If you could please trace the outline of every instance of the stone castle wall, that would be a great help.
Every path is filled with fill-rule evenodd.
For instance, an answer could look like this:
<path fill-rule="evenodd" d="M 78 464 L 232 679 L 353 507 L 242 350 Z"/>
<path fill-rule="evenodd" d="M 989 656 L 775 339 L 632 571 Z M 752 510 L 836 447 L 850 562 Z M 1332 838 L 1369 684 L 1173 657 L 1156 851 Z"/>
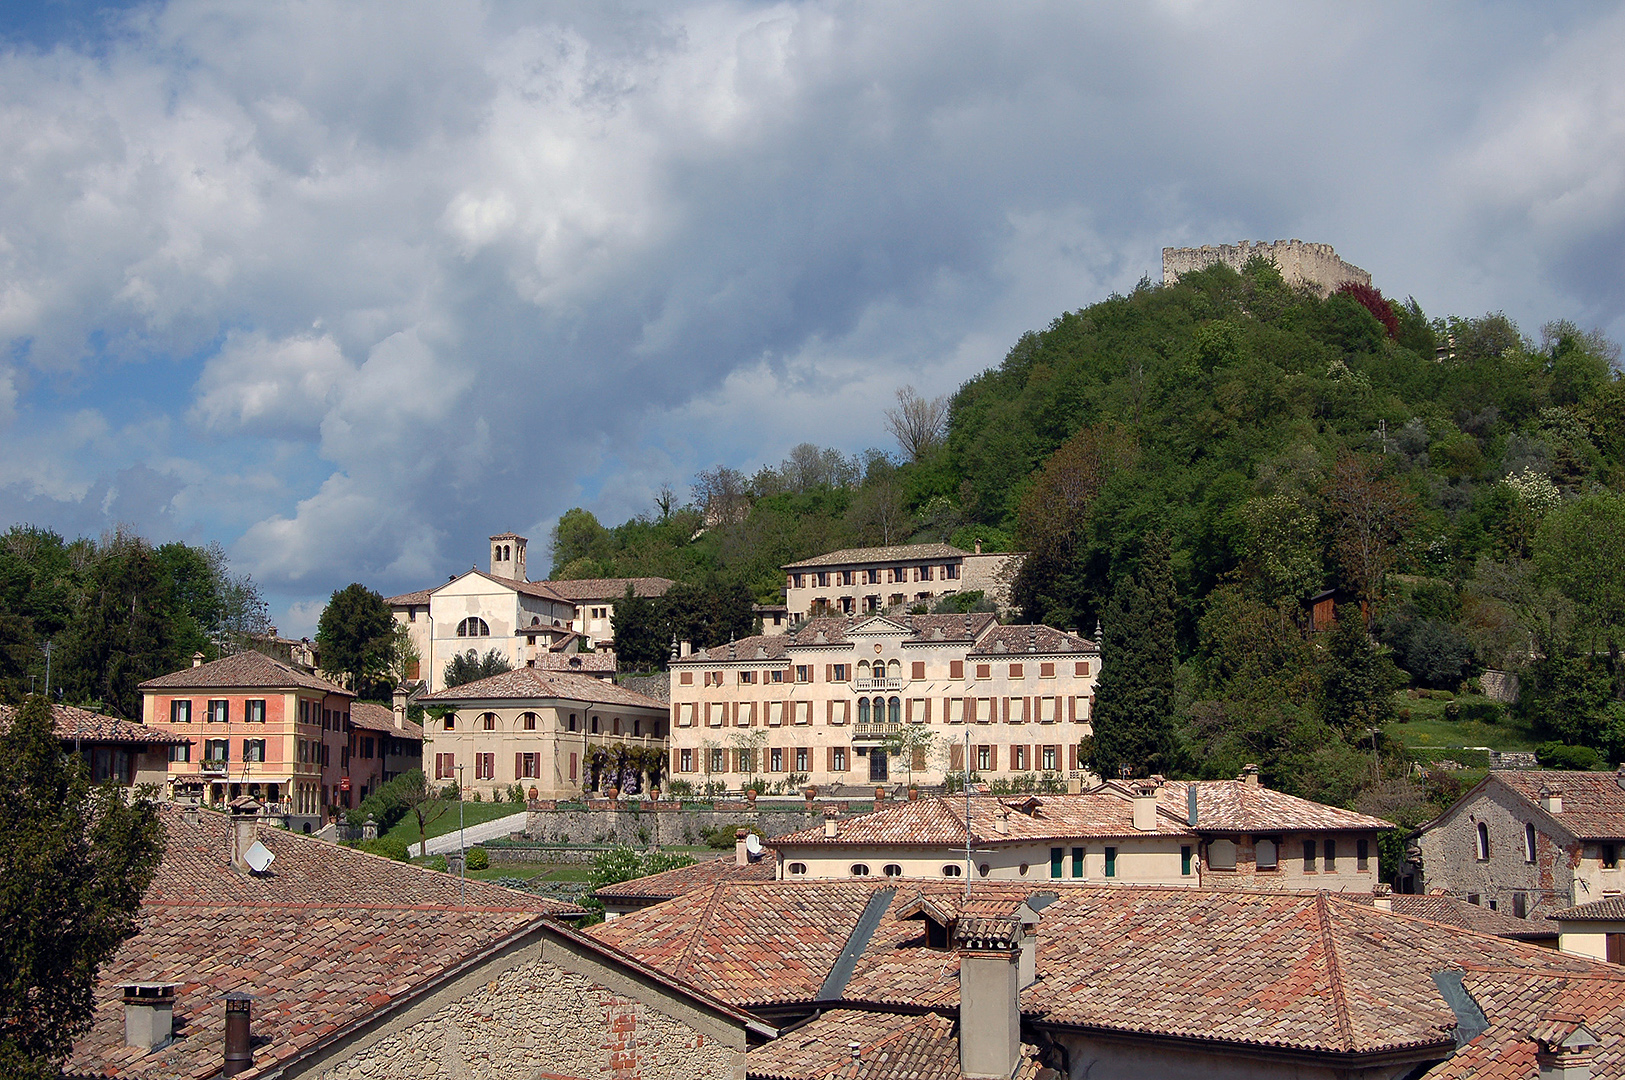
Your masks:
<path fill-rule="evenodd" d="M 1234 245 L 1203 246 L 1198 248 L 1163 248 L 1163 284 L 1173 284 L 1184 274 L 1222 263 L 1238 271 L 1256 254 L 1275 262 L 1288 286 L 1308 285 L 1324 297 L 1347 282 L 1370 286 L 1371 274 L 1341 259 L 1330 245 L 1292 240 L 1269 243 L 1241 241 Z"/>

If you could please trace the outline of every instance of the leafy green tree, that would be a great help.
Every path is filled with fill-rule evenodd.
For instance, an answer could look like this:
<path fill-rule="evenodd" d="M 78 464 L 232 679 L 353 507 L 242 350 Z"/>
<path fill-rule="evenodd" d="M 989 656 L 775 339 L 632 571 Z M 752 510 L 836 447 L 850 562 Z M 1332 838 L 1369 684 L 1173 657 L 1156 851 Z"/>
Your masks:
<path fill-rule="evenodd" d="M 395 622 L 388 606 L 378 593 L 357 582 L 333 592 L 319 619 L 316 639 L 321 651 L 322 666 L 325 670 L 350 677 L 352 689 L 361 692 L 363 682 L 387 675 L 393 658 Z"/>
<path fill-rule="evenodd" d="M 611 535 L 590 511 L 580 508 L 573 508 L 562 515 L 552 531 L 551 538 L 553 566 L 552 578 L 578 578 L 606 576 L 607 562 L 611 555 L 613 543 Z"/>
<path fill-rule="evenodd" d="M 1370 728 L 1378 727 L 1394 718 L 1393 692 L 1402 680 L 1386 651 L 1370 637 L 1357 605 L 1345 605 L 1337 610 L 1337 625 L 1326 637 L 1326 649 L 1321 678 L 1320 703 L 1321 715 L 1325 722 L 1349 738 L 1358 739 Z"/>
<path fill-rule="evenodd" d="M 663 640 L 659 601 L 636 595 L 630 582 L 622 596 L 615 604 L 612 620 L 617 665 L 625 671 L 663 670 L 670 655 L 669 637 Z"/>
<path fill-rule="evenodd" d="M 698 584 L 678 582 L 661 599 L 665 624 L 663 636 L 669 642 L 672 636 L 703 648 L 723 644 L 732 639 L 749 636 L 754 628 L 751 593 L 740 583 L 726 581 L 716 576 L 709 576 Z"/>
<path fill-rule="evenodd" d="M 1104 777 L 1118 777 L 1123 769 L 1136 776 L 1175 772 L 1179 764 L 1174 704 L 1175 626 L 1175 596 L 1167 533 L 1147 533 L 1137 565 L 1114 588 L 1103 623 L 1101 673 L 1096 685 L 1097 702 L 1094 711 L 1095 767 Z"/>
<path fill-rule="evenodd" d="M 1575 604 L 1579 620 L 1576 628 L 1585 646 L 1606 649 L 1616 659 L 1625 641 L 1625 494 L 1602 492 L 1566 504 L 1544 517 L 1534 544 L 1534 558 L 1541 580 L 1557 588 Z"/>
<path fill-rule="evenodd" d="M 1340 456 L 1325 492 L 1333 530 L 1334 546 L 1345 584 L 1364 599 L 1375 604 L 1385 596 L 1387 575 L 1398 557 L 1398 545 L 1416 515 L 1415 500 L 1397 479 L 1383 475 L 1380 464 L 1367 456 L 1346 453 Z"/>
<path fill-rule="evenodd" d="M 181 649 L 176 638 L 177 606 L 173 582 L 144 540 L 128 534 L 118 534 L 99 552 L 86 580 L 79 614 L 62 644 L 58 682 L 85 700 L 99 700 L 107 711 L 130 719 L 139 716 L 138 683 L 182 667 Z"/>
<path fill-rule="evenodd" d="M 427 828 L 449 811 L 453 800 L 443 798 L 435 790 L 423 770 L 411 770 L 392 780 L 393 791 L 389 799 L 404 809 L 402 816 L 409 813 L 414 818 L 419 836 L 418 847 L 420 856 L 426 854 Z"/>
<path fill-rule="evenodd" d="M 1531 723 L 1537 734 L 1566 744 L 1592 746 L 1605 750 L 1614 761 L 1625 757 L 1625 706 L 1613 694 L 1613 681 L 1602 660 L 1571 647 L 1554 650 L 1537 658 L 1523 670 L 1518 708 L 1524 719 Z"/>
<path fill-rule="evenodd" d="M 92 1024 L 97 970 L 123 942 L 137 932 L 136 914 L 158 865 L 164 842 L 154 803 L 144 792 L 127 801 L 117 785 L 91 786 L 81 757 L 66 754 L 55 736 L 52 709 L 42 696 L 32 694 L 14 714 L 9 729 L 0 735 L 0 926 L 0 973 L 0 1073 L 8 1077 L 54 1077 L 73 1044 Z"/>
<path fill-rule="evenodd" d="M 936 754 L 938 740 L 937 733 L 931 728 L 922 724 L 905 723 L 885 737 L 881 748 L 888 756 L 901 758 L 911 786 L 913 783 L 916 758 L 926 766 Z"/>
<path fill-rule="evenodd" d="M 453 655 L 446 665 L 443 675 L 444 685 L 448 688 L 462 685 L 511 671 L 511 663 L 494 647 L 482 656 L 473 649 Z"/>

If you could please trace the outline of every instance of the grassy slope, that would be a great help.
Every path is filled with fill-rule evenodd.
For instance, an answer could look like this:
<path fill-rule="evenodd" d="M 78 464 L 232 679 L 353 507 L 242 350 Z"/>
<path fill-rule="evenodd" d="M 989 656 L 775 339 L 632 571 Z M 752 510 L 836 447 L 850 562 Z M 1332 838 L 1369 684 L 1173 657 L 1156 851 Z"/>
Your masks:
<path fill-rule="evenodd" d="M 1388 736 L 1408 747 L 1420 750 L 1470 746 L 1486 746 L 1500 751 L 1533 750 L 1536 742 L 1534 732 L 1509 715 L 1494 725 L 1471 721 L 1451 721 L 1444 718 L 1445 700 L 1412 699 L 1402 693 L 1396 697 L 1398 709 L 1410 709 L 1411 719 L 1407 723 L 1391 722 L 1386 729 Z"/>
<path fill-rule="evenodd" d="M 508 803 L 478 803 L 468 802 L 463 804 L 463 824 L 472 825 L 523 812 L 525 808 L 522 804 Z M 428 825 L 427 834 L 430 838 L 457 831 L 459 824 L 457 803 L 451 803 L 440 817 Z M 416 816 L 408 812 L 386 835 L 414 845 L 420 840 Z"/>

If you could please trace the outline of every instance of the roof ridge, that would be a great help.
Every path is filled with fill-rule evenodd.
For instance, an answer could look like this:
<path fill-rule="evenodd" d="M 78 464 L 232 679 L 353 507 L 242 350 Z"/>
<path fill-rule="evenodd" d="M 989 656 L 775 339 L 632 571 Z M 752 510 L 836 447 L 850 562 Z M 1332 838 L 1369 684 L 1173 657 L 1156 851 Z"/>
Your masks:
<path fill-rule="evenodd" d="M 1324 890 L 1315 894 L 1316 911 L 1320 926 L 1331 995 L 1334 1004 L 1339 1034 L 1345 1052 L 1356 1052 L 1358 1048 L 1355 1043 L 1349 1006 L 1342 982 L 1342 973 L 1331 925 L 1328 895 Z"/>
<path fill-rule="evenodd" d="M 679 954 L 673 967 L 674 973 L 678 973 L 679 978 L 687 978 L 684 974 L 691 959 L 696 944 L 709 923 L 713 911 L 718 902 L 720 891 L 730 883 L 718 882 L 713 887 L 700 918 L 695 920 L 693 929 L 683 950 Z"/>

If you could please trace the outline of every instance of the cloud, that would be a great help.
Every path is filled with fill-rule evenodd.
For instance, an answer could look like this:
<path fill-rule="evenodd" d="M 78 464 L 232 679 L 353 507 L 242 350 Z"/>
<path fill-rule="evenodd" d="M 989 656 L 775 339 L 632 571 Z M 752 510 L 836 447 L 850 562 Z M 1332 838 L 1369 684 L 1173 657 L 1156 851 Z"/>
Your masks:
<path fill-rule="evenodd" d="M 720 461 L 749 469 L 809 440 L 853 451 L 887 443 L 880 419 L 899 383 L 942 394 L 1001 358 L 1020 333 L 1159 271 L 1161 245 L 1297 236 L 1326 242 L 1435 314 L 1502 308 L 1528 324 L 1564 316 L 1617 325 L 1624 274 L 1613 255 L 1622 218 L 1619 14 L 1595 9 L 1462 11 L 1174 2 L 1136 7 L 701 2 L 674 6 L 560 5 L 540 10 L 462 2 L 263 3 L 176 0 L 134 7 L 98 32 L 0 53 L 0 502 L 15 516 L 90 532 L 125 512 L 138 527 L 227 540 L 238 563 L 290 605 L 359 579 L 391 592 L 422 585 L 478 559 L 485 534 L 518 525 L 540 531 L 570 504 L 588 502 L 608 521 L 647 509 L 652 492 Z"/>

